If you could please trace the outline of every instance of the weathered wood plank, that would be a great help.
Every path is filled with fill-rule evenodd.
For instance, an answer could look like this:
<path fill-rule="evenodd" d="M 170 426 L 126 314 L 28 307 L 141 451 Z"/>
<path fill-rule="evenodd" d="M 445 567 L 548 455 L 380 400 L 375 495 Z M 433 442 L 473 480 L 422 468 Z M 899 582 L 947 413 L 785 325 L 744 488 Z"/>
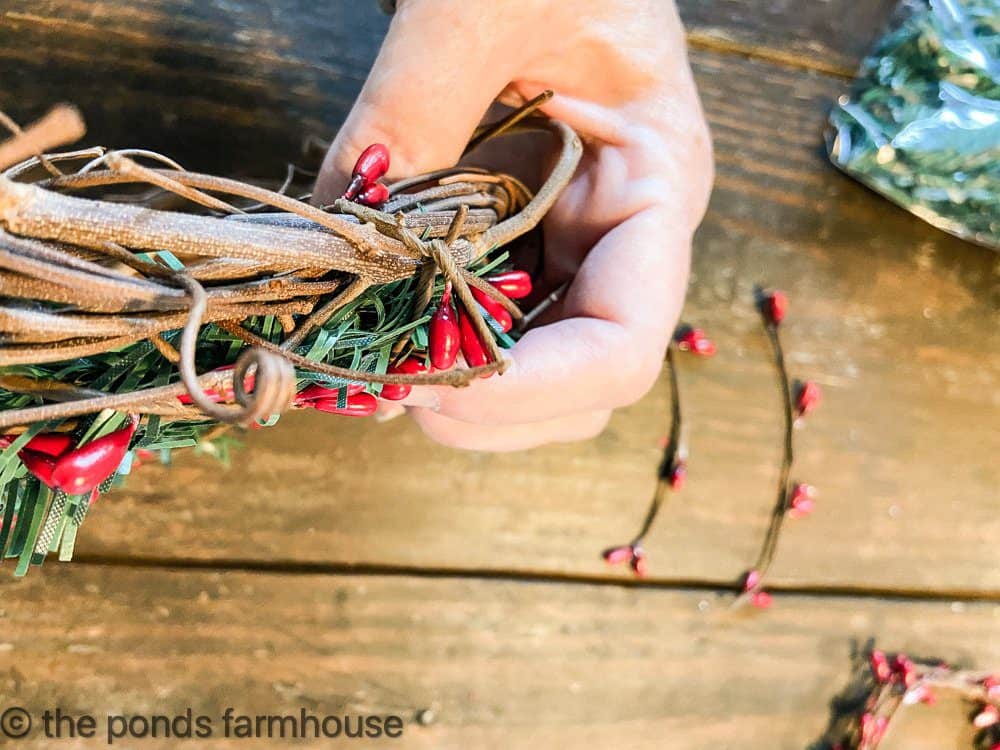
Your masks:
<path fill-rule="evenodd" d="M 986 667 L 1000 662 L 995 606 L 970 604 L 961 612 L 945 603 L 893 603 L 849 598 L 781 597 L 770 612 L 734 613 L 715 594 L 601 586 L 442 579 L 251 574 L 235 572 L 136 570 L 82 566 L 15 582 L 4 579 L 0 643 L 0 705 L 20 705 L 35 713 L 57 706 L 76 714 L 178 714 L 188 709 L 216 717 L 212 726 L 221 732 L 220 714 L 228 705 L 245 714 L 292 714 L 303 708 L 319 714 L 399 714 L 407 720 L 402 739 L 384 744 L 410 748 L 503 748 L 537 746 L 704 749 L 710 747 L 803 748 L 818 737 L 826 725 L 830 700 L 846 686 L 852 649 L 874 635 L 884 647 Z M 967 723 L 962 708 L 921 710 L 918 736 L 907 735 L 906 748 L 957 749 Z M 186 741 L 197 747 L 243 747 L 216 734 L 211 742 Z M 33 734 L 18 747 L 39 748 L 55 744 Z M 433 723 L 422 727 L 412 720 L 424 708 L 433 711 Z M 142 747 L 176 747 L 175 742 L 146 739 Z M 95 742 L 63 740 L 57 746 L 88 748 Z"/>
<path fill-rule="evenodd" d="M 24 120 L 40 114 L 53 98 L 70 99 L 83 108 L 92 132 L 109 146 L 135 145 L 171 151 L 179 160 L 195 159 L 199 169 L 224 173 L 247 172 L 264 176 L 282 175 L 286 159 L 293 158 L 304 133 L 328 135 L 341 121 L 367 73 L 388 22 L 372 0 L 306 3 L 289 0 L 277 4 L 260 0 L 122 2 L 118 0 L 10 0 L 0 12 L 0 62 L 7 73 L 0 95 L 0 106 Z M 682 0 L 680 6 L 693 46 L 726 49 L 828 71 L 851 71 L 877 34 L 895 0 L 864 3 L 757 0 L 751 2 Z"/>
<path fill-rule="evenodd" d="M 689 39 L 692 46 L 745 53 L 785 64 L 843 75 L 852 75 L 862 57 L 866 54 L 890 17 L 897 0 L 869 0 L 865 2 L 844 2 L 840 0 L 767 0 L 748 2 L 740 0 L 677 0 L 681 15 L 689 31 Z"/>
<path fill-rule="evenodd" d="M 184 162 L 194 158 L 200 170 L 281 177 L 288 160 L 296 158 L 304 134 L 330 134 L 343 118 L 366 76 L 388 22 L 373 2 L 273 3 L 251 0 L 231 2 L 196 2 L 189 0 L 137 3 L 78 0 L 15 0 L 0 10 L 0 63 L 7 72 L 0 95 L 0 107 L 23 121 L 39 114 L 56 98 L 75 102 L 84 112 L 92 134 L 105 145 L 120 147 L 137 144 L 169 151 Z"/>

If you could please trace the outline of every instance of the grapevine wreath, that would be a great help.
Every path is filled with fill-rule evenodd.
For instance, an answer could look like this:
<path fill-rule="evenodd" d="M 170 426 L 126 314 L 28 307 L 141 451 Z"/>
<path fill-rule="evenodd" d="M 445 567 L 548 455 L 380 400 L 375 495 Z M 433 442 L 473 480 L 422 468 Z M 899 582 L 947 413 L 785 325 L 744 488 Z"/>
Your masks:
<path fill-rule="evenodd" d="M 227 427 L 272 424 L 287 408 L 310 408 L 334 414 L 370 415 L 381 398 L 402 399 L 414 384 L 466 385 L 474 378 L 504 372 L 502 349 L 512 345 L 525 316 L 513 301 L 530 292 L 530 275 L 512 268 L 505 246 L 535 228 L 573 175 L 583 148 L 571 128 L 536 113 L 548 92 L 498 122 L 478 129 L 467 149 L 507 132 L 548 131 L 559 143 L 559 154 L 545 182 L 534 195 L 516 177 L 461 165 L 383 185 L 390 155 L 379 143 L 362 153 L 341 199 L 323 207 L 245 182 L 189 172 L 162 155 L 140 149 L 43 153 L 83 136 L 83 121 L 72 107 L 62 105 L 25 130 L 0 114 L 12 136 L 0 148 L 0 316 L 0 558 L 16 558 L 18 576 L 53 552 L 69 560 L 79 527 L 93 501 L 130 467 L 136 453 L 211 445 Z M 172 210 L 152 207 L 165 197 L 181 203 Z M 455 366 L 460 349 L 468 366 Z"/>

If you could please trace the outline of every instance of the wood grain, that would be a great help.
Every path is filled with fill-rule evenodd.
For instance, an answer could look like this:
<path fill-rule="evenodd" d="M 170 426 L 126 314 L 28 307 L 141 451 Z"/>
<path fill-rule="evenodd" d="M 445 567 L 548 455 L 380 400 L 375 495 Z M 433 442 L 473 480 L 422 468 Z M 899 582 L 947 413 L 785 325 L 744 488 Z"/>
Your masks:
<path fill-rule="evenodd" d="M 9 73 L 0 92 L 0 107 L 24 122 L 40 115 L 54 98 L 71 100 L 82 108 L 93 133 L 105 145 L 120 147 L 136 145 L 163 150 L 205 172 L 282 177 L 286 160 L 295 158 L 304 134 L 328 135 L 339 125 L 368 72 L 388 23 L 373 1 L 330 0 L 322 3 L 254 0 L 159 0 L 137 3 L 114 0 L 9 0 L 0 11 L 0 63 Z M 681 0 L 679 6 L 694 48 L 729 52 L 848 76 L 877 36 L 895 0 L 851 4 L 789 0 L 715 1 Z"/>
<path fill-rule="evenodd" d="M 847 3 L 828 0 L 817 2 L 798 0 L 768 0 L 747 2 L 743 0 L 678 0 L 679 9 L 689 33 L 689 44 L 695 47 L 744 54 L 785 65 L 816 70 L 844 77 L 852 75 L 861 57 L 869 51 L 891 15 L 898 0 L 868 0 L 864 2 Z"/>
<path fill-rule="evenodd" d="M 78 566 L 15 582 L 4 578 L 0 670 L 0 706 L 20 705 L 36 713 L 56 706 L 77 714 L 177 714 L 187 709 L 217 716 L 229 705 L 248 715 L 298 712 L 399 714 L 407 720 L 402 739 L 384 745 L 411 748 L 611 747 L 623 749 L 804 748 L 826 728 L 830 700 L 847 685 L 852 650 L 874 636 L 883 647 L 984 667 L 1000 663 L 995 605 L 973 605 L 960 612 L 946 604 L 885 602 L 850 598 L 781 597 L 769 612 L 733 613 L 713 591 L 640 591 L 610 586 L 368 576 L 257 575 L 239 572 L 135 570 Z M 967 723 L 963 712 L 943 705 L 920 714 L 920 736 L 906 748 L 955 749 Z M 96 741 L 45 740 L 33 735 L 17 747 L 92 747 Z M 224 748 L 246 745 L 216 738 L 209 742 L 185 741 L 184 746 Z M 148 740 L 120 746 L 176 747 L 178 742 Z M 429 726 L 413 722 L 424 709 L 433 712 Z"/>

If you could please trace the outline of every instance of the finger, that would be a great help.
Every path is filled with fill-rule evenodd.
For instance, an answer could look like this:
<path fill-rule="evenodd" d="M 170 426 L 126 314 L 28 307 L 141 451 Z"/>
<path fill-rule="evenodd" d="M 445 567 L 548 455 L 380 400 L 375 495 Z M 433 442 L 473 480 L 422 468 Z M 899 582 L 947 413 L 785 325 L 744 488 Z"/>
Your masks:
<path fill-rule="evenodd" d="M 488 427 L 450 419 L 425 409 L 414 408 L 408 410 L 415 421 L 429 438 L 445 446 L 469 450 L 500 452 L 523 450 L 554 442 L 573 442 L 593 438 L 603 431 L 611 415 L 610 411 L 584 413 L 533 424 L 494 426 Z"/>
<path fill-rule="evenodd" d="M 577 412 L 605 410 L 629 404 L 641 397 L 654 383 L 682 304 L 689 266 L 690 232 L 677 230 L 672 212 L 661 207 L 652 207 L 637 214 L 605 235 L 587 256 L 568 291 L 565 304 L 567 319 L 527 332 L 507 354 L 511 363 L 504 375 L 477 381 L 465 388 L 414 388 L 413 397 L 444 417 L 477 424 L 502 425 L 549 420 Z"/>
<path fill-rule="evenodd" d="M 341 194 L 356 157 L 371 143 L 382 142 L 390 148 L 391 157 L 390 175 L 410 175 L 455 164 L 484 112 L 510 79 L 511 69 L 507 63 L 513 56 L 496 52 L 504 48 L 511 23 L 492 3 L 470 3 L 465 0 L 441 0 L 432 3 L 413 0 L 400 4 L 374 66 L 356 102 L 328 152 L 316 184 L 314 201 L 327 204 Z"/>

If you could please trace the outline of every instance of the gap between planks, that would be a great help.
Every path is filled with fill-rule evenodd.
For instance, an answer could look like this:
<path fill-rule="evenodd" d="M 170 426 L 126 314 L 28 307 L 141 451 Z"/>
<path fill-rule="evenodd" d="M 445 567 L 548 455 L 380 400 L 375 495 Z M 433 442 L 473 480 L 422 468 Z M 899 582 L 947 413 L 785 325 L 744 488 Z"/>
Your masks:
<path fill-rule="evenodd" d="M 697 31 L 687 31 L 686 36 L 689 48 L 713 53 L 743 57 L 747 59 L 769 63 L 786 68 L 814 72 L 850 81 L 856 77 L 857 73 L 856 69 L 807 57 L 794 53 L 786 52 L 766 46 L 745 43 L 711 34 Z"/>
<path fill-rule="evenodd" d="M 612 579 L 604 576 L 546 571 L 518 571 L 484 568 L 455 568 L 366 563 L 361 564 L 284 561 L 269 561 L 234 558 L 203 559 L 104 555 L 78 555 L 71 564 L 75 567 L 105 567 L 164 570 L 234 572 L 306 576 L 330 575 L 409 577 L 431 579 L 482 580 L 569 585 L 601 586 L 674 591 L 697 591 L 720 593 L 734 590 L 736 584 L 712 579 L 686 578 L 662 578 L 652 581 L 630 578 Z M 989 602 L 1000 603 L 1000 590 L 979 590 L 951 588 L 933 590 L 899 586 L 831 585 L 798 585 L 781 583 L 767 586 L 768 590 L 778 594 L 835 599 L 874 599 L 890 601 L 922 601 L 942 603 Z"/>

